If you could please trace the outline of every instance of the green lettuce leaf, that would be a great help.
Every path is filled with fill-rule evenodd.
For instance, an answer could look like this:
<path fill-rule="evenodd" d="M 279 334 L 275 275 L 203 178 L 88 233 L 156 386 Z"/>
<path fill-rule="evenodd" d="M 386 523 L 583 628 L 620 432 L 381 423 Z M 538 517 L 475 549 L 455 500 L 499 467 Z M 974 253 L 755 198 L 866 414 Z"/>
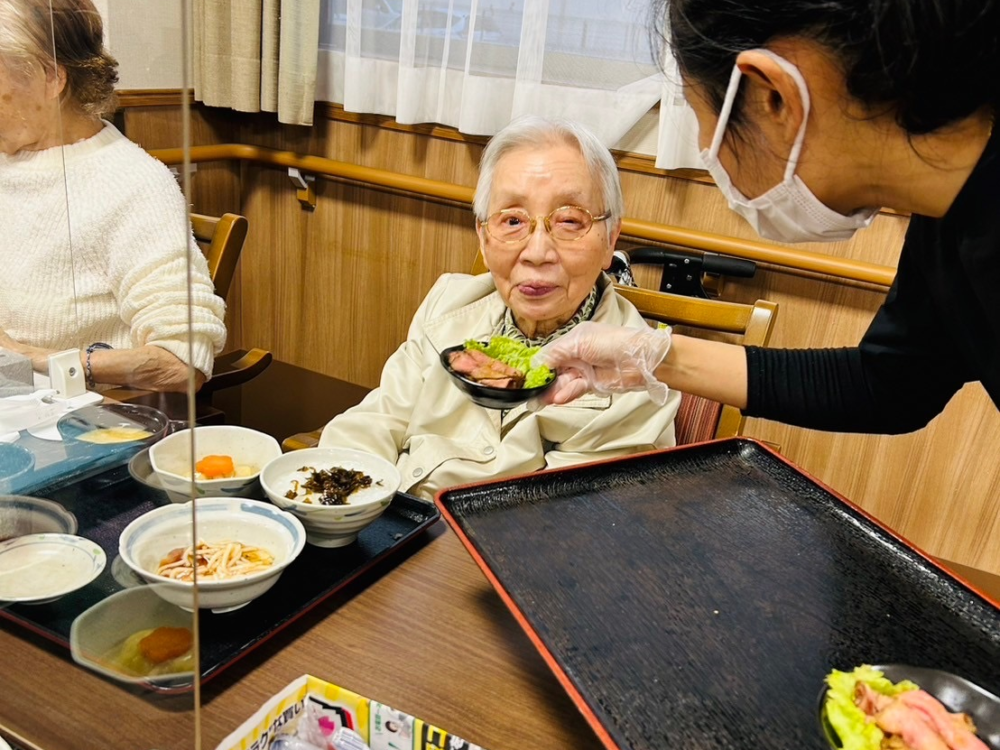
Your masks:
<path fill-rule="evenodd" d="M 554 372 L 546 366 L 531 368 L 531 361 L 535 354 L 540 351 L 540 347 L 531 347 L 507 337 L 499 337 L 495 336 L 485 345 L 478 341 L 470 340 L 465 341 L 465 348 L 469 350 L 478 350 L 525 374 L 525 388 L 532 388 L 545 385 L 554 379 Z"/>
<path fill-rule="evenodd" d="M 878 692 L 888 696 L 893 697 L 905 691 L 917 689 L 917 685 L 906 679 L 895 684 L 885 677 L 882 672 L 868 665 L 863 665 L 850 672 L 834 670 L 826 677 L 828 688 L 825 706 L 828 721 L 841 740 L 843 750 L 879 750 L 884 733 L 874 723 L 868 722 L 864 712 L 854 704 L 854 690 L 857 682 L 862 681 Z"/>

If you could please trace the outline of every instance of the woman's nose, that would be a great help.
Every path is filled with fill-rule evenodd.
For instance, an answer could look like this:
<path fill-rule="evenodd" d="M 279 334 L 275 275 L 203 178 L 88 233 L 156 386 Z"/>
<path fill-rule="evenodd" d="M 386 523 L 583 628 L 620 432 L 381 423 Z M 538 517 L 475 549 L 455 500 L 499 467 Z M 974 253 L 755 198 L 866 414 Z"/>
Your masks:
<path fill-rule="evenodd" d="M 521 260 L 536 265 L 551 261 L 556 252 L 554 243 L 544 224 L 539 221 L 520 254 Z"/>

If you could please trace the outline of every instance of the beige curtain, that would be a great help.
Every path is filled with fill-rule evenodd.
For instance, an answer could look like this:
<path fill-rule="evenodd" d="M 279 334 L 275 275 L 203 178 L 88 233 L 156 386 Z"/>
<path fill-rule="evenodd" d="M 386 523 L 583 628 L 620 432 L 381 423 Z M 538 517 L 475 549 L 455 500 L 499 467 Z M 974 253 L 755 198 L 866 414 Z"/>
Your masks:
<path fill-rule="evenodd" d="M 194 74 L 195 98 L 211 106 L 227 107 L 244 112 L 277 112 L 279 121 L 287 124 L 312 125 L 313 117 L 319 36 L 320 0 L 194 0 Z"/>

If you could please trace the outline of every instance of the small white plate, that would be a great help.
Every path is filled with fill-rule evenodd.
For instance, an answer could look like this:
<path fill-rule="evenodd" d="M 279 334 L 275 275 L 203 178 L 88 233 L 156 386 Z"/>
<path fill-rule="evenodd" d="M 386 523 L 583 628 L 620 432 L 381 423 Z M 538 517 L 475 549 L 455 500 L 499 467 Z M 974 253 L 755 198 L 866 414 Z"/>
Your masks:
<path fill-rule="evenodd" d="M 90 583 L 102 572 L 106 564 L 106 554 L 97 544 L 82 537 L 60 534 L 44 533 L 24 536 L 0 543 L 0 601 L 9 603 L 36 604 L 51 602 Z"/>

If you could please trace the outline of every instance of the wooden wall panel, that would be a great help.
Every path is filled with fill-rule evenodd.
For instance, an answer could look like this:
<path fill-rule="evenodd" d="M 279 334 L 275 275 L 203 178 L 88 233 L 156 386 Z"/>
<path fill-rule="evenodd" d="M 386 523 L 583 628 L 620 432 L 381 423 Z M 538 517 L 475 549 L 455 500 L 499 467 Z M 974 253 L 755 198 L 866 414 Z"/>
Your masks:
<path fill-rule="evenodd" d="M 377 385 L 383 362 L 405 338 L 410 319 L 434 281 L 445 271 L 468 271 L 478 249 L 471 210 L 464 206 L 445 205 L 322 179 L 317 182 L 317 205 L 315 211 L 303 210 L 285 172 L 248 165 L 244 169 L 244 211 L 248 217 L 269 217 L 250 236 L 244 254 L 245 279 L 258 279 L 258 284 L 244 283 L 243 344 L 267 348 L 283 361 L 371 387 Z M 465 146 L 436 139 L 415 140 L 411 135 L 361 125 L 324 122 L 311 129 L 261 127 L 260 118 L 249 118 L 238 140 L 278 149 L 307 153 L 466 184 L 475 179 L 478 153 L 473 157 L 461 152 Z"/>
<path fill-rule="evenodd" d="M 269 347 L 280 360 L 368 386 L 376 385 L 382 363 L 403 339 L 413 312 L 440 272 L 468 270 L 477 247 L 469 208 L 440 205 L 360 187 L 320 181 L 316 211 L 303 211 L 284 172 L 248 165 L 242 168 L 240 206 L 251 227 L 243 262 L 240 345 Z M 1000 546 L 988 544 L 1000 516 L 1000 470 L 991 458 L 1000 432 L 1000 416 L 977 384 L 966 388 L 929 428 L 908 436 L 865 436 L 822 433 L 749 419 L 747 434 L 779 444 L 784 454 L 934 555 L 1000 573 Z M 270 116 L 231 116 L 201 109 L 197 129 L 205 138 L 235 124 L 228 140 L 317 155 L 471 186 L 475 184 L 480 145 L 378 128 L 372 124 L 319 121 L 312 129 L 278 126 Z M 856 344 L 884 296 L 884 290 L 853 288 L 821 280 L 793 277 L 762 269 L 754 280 L 728 280 L 724 297 L 747 302 L 763 297 L 780 303 L 773 346 L 839 346 Z M 623 178 L 628 216 L 753 239 L 753 230 L 729 210 L 715 187 L 688 180 L 625 171 Z M 895 266 L 907 220 L 888 213 L 850 241 L 803 248 Z M 219 199 L 199 192 L 196 201 Z"/>
<path fill-rule="evenodd" d="M 391 207 L 384 202 L 386 196 L 356 187 L 323 181 L 317 189 L 318 204 L 315 212 L 302 211 L 286 176 L 279 171 L 246 167 L 248 191 L 244 197 L 244 209 L 248 216 L 272 216 L 272 221 L 258 221 L 244 252 L 244 277 L 243 298 L 243 343 L 270 349 L 278 359 L 345 380 L 375 386 L 384 360 L 401 343 L 415 308 L 435 279 L 446 269 L 469 266 L 476 250 L 465 243 L 461 209 L 432 205 L 419 200 L 393 197 Z M 423 253 L 426 247 L 440 248 L 440 253 Z"/>

